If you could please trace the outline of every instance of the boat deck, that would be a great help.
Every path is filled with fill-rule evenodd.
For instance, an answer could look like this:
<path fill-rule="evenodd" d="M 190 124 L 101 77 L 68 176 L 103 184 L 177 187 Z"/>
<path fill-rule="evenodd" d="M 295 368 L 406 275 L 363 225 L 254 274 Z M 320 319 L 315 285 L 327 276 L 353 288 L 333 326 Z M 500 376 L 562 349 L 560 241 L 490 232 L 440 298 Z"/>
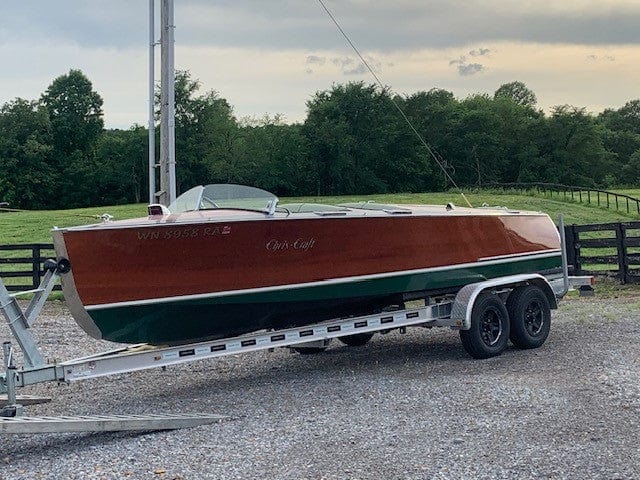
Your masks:
<path fill-rule="evenodd" d="M 272 216 L 260 211 L 227 208 L 207 209 L 167 215 L 158 215 L 122 220 L 104 222 L 99 224 L 66 228 L 62 230 L 85 230 L 95 228 L 123 228 L 154 224 L 181 224 L 219 222 L 236 222 L 262 220 L 304 219 L 339 218 L 354 218 L 423 217 L 427 216 L 440 217 L 473 216 L 503 216 L 524 215 L 539 216 L 545 214 L 538 212 L 512 210 L 505 207 L 481 207 L 473 208 L 456 206 L 452 204 L 442 205 L 380 204 L 373 202 L 361 202 L 336 205 L 305 203 L 281 204 Z"/>

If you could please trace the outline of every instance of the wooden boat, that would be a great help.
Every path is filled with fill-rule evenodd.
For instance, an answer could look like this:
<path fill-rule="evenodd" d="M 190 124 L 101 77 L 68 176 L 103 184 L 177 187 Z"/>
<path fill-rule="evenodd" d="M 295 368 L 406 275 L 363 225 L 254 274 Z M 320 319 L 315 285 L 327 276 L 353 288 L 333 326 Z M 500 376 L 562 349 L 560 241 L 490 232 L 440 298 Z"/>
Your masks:
<path fill-rule="evenodd" d="M 59 263 L 70 268 L 62 277 L 63 291 L 74 318 L 90 336 L 123 343 L 180 343 L 238 335 L 250 331 L 290 327 L 351 315 L 362 315 L 430 294 L 453 292 L 469 283 L 512 274 L 537 272 L 550 277 L 561 273 L 560 236 L 547 214 L 513 211 L 502 208 L 461 208 L 452 206 L 357 204 L 334 206 L 315 204 L 279 205 L 276 196 L 256 188 L 233 185 L 198 186 L 182 195 L 168 208 L 152 204 L 149 217 L 53 230 L 54 243 Z"/>

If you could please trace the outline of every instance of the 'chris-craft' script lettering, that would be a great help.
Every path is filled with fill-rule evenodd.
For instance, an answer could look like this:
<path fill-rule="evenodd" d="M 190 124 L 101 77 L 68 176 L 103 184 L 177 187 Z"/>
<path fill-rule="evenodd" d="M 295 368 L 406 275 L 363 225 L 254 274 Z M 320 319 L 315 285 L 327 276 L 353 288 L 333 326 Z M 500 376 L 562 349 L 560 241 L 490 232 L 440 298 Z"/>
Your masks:
<path fill-rule="evenodd" d="M 294 251 L 308 251 L 312 249 L 316 244 L 315 238 L 303 239 L 305 238 L 298 238 L 294 240 L 286 240 L 272 239 L 268 241 L 265 245 L 266 250 L 271 252 Z"/>

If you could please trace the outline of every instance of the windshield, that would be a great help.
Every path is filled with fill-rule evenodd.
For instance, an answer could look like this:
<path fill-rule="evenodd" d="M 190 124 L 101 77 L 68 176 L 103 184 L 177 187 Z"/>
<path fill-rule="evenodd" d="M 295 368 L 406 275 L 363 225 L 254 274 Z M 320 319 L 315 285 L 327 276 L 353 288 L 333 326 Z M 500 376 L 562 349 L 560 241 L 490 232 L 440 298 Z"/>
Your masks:
<path fill-rule="evenodd" d="M 214 184 L 194 187 L 178 197 L 168 208 L 173 213 L 180 213 L 189 211 L 213 209 L 237 209 L 258 211 L 273 214 L 278 201 L 276 196 L 264 190 L 252 187 L 230 184 Z"/>

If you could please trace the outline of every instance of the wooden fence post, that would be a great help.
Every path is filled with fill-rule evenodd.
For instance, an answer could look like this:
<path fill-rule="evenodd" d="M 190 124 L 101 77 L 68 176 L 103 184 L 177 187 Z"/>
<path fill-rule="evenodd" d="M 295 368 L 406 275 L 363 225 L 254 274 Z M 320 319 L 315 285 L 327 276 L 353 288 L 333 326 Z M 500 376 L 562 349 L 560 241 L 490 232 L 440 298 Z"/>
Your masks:
<path fill-rule="evenodd" d="M 580 239 L 580 232 L 577 230 L 576 225 L 571 225 L 571 236 L 573 240 L 572 246 L 572 250 L 571 255 L 573 256 L 574 274 L 578 275 L 582 274 L 582 265 Z"/>
<path fill-rule="evenodd" d="M 567 264 L 571 266 L 575 272 L 576 266 L 575 235 L 573 225 L 564 225 L 565 235 L 565 244 L 567 259 Z"/>
<path fill-rule="evenodd" d="M 619 271 L 620 282 L 625 285 L 628 281 L 628 265 L 626 251 L 626 228 L 622 223 L 618 223 L 615 228 L 616 234 L 616 243 Z"/>
<path fill-rule="evenodd" d="M 33 245 L 32 248 L 32 288 L 37 288 L 40 282 L 40 253 L 41 253 L 39 245 Z"/>

